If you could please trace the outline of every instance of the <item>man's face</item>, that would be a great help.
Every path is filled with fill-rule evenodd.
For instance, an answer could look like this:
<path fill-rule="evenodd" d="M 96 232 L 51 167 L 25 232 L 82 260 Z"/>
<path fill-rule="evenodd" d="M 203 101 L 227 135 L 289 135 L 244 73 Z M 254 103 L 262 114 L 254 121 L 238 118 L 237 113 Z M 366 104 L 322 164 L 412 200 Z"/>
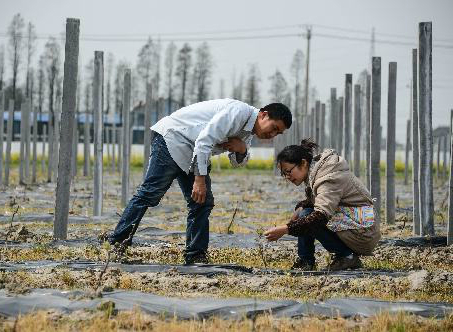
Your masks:
<path fill-rule="evenodd" d="M 278 120 L 270 119 L 268 113 L 264 111 L 259 112 L 257 120 L 254 127 L 254 133 L 258 138 L 263 139 L 270 139 L 278 135 L 283 133 L 286 128 L 285 124 L 282 120 Z"/>

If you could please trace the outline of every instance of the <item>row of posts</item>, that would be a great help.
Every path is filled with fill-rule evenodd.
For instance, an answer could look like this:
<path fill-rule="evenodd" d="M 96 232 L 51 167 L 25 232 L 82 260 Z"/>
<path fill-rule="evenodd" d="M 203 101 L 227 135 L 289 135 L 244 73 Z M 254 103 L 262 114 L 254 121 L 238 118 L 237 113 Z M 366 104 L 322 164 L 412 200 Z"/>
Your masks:
<path fill-rule="evenodd" d="M 54 237 L 60 239 L 66 239 L 69 210 L 69 202 L 71 182 L 76 172 L 76 163 L 78 136 L 76 118 L 76 104 L 79 44 L 79 19 L 68 18 L 66 24 L 65 59 L 64 66 L 63 93 L 61 105 L 57 105 L 53 117 L 49 117 L 47 130 L 48 136 L 44 135 L 44 130 L 41 138 L 43 150 L 42 157 L 42 172 L 44 168 L 45 141 L 48 141 L 48 181 L 57 181 L 54 229 Z M 103 102 L 104 70 L 103 52 L 95 51 L 94 59 L 93 103 L 94 145 L 94 182 L 93 217 L 102 215 L 103 199 L 103 151 L 104 141 Z M 32 183 L 36 183 L 37 167 L 37 150 L 38 132 L 37 109 L 31 110 L 31 101 L 27 99 L 21 109 L 20 133 L 21 131 L 20 150 L 19 181 L 23 185 L 29 180 L 30 153 L 31 139 L 30 128 L 32 128 L 33 143 L 32 178 Z M 129 199 L 129 173 L 131 142 L 130 117 L 131 103 L 131 69 L 126 69 L 124 75 L 124 82 L 122 112 L 121 144 L 118 144 L 118 158 L 121 162 L 122 189 L 121 201 L 124 206 Z M 4 133 L 4 94 L 1 92 L 0 109 L 0 179 L 0 184 L 8 186 L 10 178 L 11 155 L 14 115 L 13 101 L 9 101 L 6 142 L 5 161 L 3 159 Z M 85 117 L 84 130 L 84 175 L 88 175 L 90 168 L 90 131 L 88 117 Z M 115 151 L 114 144 L 117 140 L 116 127 L 110 134 L 112 146 L 112 164 L 113 170 L 115 165 Z M 148 147 L 145 151 L 146 159 L 149 154 L 150 130 L 145 131 L 145 142 L 148 142 Z M 145 123 L 150 123 L 150 115 L 146 116 Z M 30 125 L 31 111 L 33 124 Z"/>
<path fill-rule="evenodd" d="M 324 106 L 320 101 L 315 101 L 315 108 L 301 116 L 295 115 L 297 127 L 303 129 L 290 131 L 283 137 L 275 142 L 276 154 L 286 143 L 299 144 L 299 137 L 312 137 L 319 145 L 322 150 L 327 147 L 336 149 L 347 161 L 353 161 L 351 166 L 356 176 L 360 176 L 360 159 L 362 135 L 365 134 L 365 183 L 370 190 L 379 220 L 381 207 L 380 158 L 382 128 L 380 123 L 381 113 L 381 57 L 372 57 L 371 72 L 366 81 L 366 91 L 362 92 L 360 84 L 352 86 L 352 74 L 346 74 L 344 93 L 343 97 L 337 97 L 337 88 L 332 88 L 330 92 L 329 141 L 325 141 Z M 432 22 L 421 22 L 419 26 L 419 49 L 412 49 L 412 120 L 407 123 L 408 137 L 406 141 L 406 182 L 408 166 L 410 139 L 410 132 L 412 132 L 412 161 L 413 169 L 412 176 L 413 202 L 413 235 L 434 236 L 433 161 L 432 98 Z M 395 223 L 395 150 L 396 146 L 395 133 L 396 114 L 397 62 L 390 62 L 388 66 L 388 83 L 386 161 L 385 219 L 388 224 Z M 451 168 L 450 177 L 449 208 L 447 238 L 449 244 L 453 244 L 453 183 Z M 440 161 L 440 146 L 442 141 L 444 148 L 444 171 L 446 167 L 446 135 L 442 135 L 438 138 L 437 173 L 439 177 Z M 362 134 L 362 108 L 365 114 L 365 133 Z M 450 129 L 451 146 L 453 147 L 453 138 L 451 134 L 452 122 Z M 453 164 L 452 153 L 450 153 L 450 169 Z M 365 97 L 364 108 L 361 103 L 363 93 Z M 353 138 L 352 135 L 352 117 L 354 117 Z M 292 134 L 298 138 L 291 138 Z"/>
<path fill-rule="evenodd" d="M 431 22 L 426 22 L 419 25 L 419 46 L 417 63 L 417 49 L 413 49 L 413 103 L 412 107 L 413 151 L 413 182 L 414 204 L 413 213 L 414 235 L 434 235 L 434 209 L 432 164 L 433 160 L 432 113 L 432 38 Z M 58 105 L 54 121 L 49 121 L 49 161 L 58 165 L 54 231 L 55 237 L 63 239 L 67 237 L 70 186 L 74 170 L 74 134 L 67 135 L 75 132 L 75 115 L 77 83 L 77 71 L 79 36 L 79 19 L 67 19 L 61 123 L 59 118 Z M 352 74 L 346 74 L 344 96 L 336 98 L 336 89 L 331 89 L 330 106 L 330 145 L 326 140 L 325 126 L 326 109 L 325 104 L 317 101 L 312 112 L 298 115 L 302 121 L 294 126 L 287 134 L 276 141 L 281 144 L 298 144 L 300 137 L 306 133 L 317 141 L 321 148 L 330 147 L 337 149 L 348 161 L 354 160 L 353 168 L 356 175 L 360 176 L 361 105 L 360 100 L 360 85 L 354 85 L 354 102 L 353 104 Z M 366 183 L 375 202 L 376 211 L 379 219 L 381 204 L 380 175 L 380 153 L 382 130 L 380 123 L 381 107 L 381 57 L 373 57 L 371 75 L 367 80 L 365 113 L 366 127 Z M 93 216 L 102 215 L 103 187 L 103 95 L 104 77 L 103 52 L 96 51 L 94 65 L 93 103 L 95 156 L 94 161 L 94 199 Z M 389 62 L 386 188 L 386 223 L 395 223 L 395 144 L 396 92 L 397 66 L 396 62 Z M 130 132 L 131 84 L 131 71 L 126 69 L 124 76 L 122 119 L 122 187 L 121 201 L 124 206 L 129 197 Z M 9 179 L 9 169 L 11 154 L 13 108 L 10 104 L 7 126 L 7 135 L 5 180 Z M 20 152 L 26 162 L 20 165 L 20 182 L 29 173 L 29 143 L 30 137 L 27 133 L 21 141 Z M 150 133 L 149 128 L 150 119 L 148 115 L 145 119 L 145 162 L 149 156 Z M 450 193 L 448 237 L 449 244 L 453 241 L 452 218 L 452 203 L 453 195 Z M 22 128 L 29 128 L 30 108 L 28 101 L 25 106 L 21 124 Z M 354 115 L 354 142 L 351 133 L 352 115 Z M 36 128 L 36 110 L 33 115 L 34 127 Z M 34 129 L 33 134 L 34 140 L 38 132 Z M 88 121 L 85 118 L 85 135 Z M 35 144 L 33 150 L 35 161 L 36 151 Z M 36 171 L 36 162 L 32 168 Z M 24 133 L 30 132 L 24 129 Z"/>

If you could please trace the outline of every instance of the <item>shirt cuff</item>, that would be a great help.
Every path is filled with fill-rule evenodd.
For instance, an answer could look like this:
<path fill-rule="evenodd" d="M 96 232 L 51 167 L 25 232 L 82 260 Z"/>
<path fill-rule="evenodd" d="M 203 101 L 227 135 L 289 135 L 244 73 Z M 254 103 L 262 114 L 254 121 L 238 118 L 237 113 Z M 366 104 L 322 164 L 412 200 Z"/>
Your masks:
<path fill-rule="evenodd" d="M 194 174 L 197 175 L 205 176 L 209 173 L 207 172 L 209 160 L 210 155 L 204 153 L 198 152 L 194 158 L 195 162 L 194 167 Z M 196 174 L 195 171 L 196 168 L 198 168 L 198 173 L 200 174 Z"/>

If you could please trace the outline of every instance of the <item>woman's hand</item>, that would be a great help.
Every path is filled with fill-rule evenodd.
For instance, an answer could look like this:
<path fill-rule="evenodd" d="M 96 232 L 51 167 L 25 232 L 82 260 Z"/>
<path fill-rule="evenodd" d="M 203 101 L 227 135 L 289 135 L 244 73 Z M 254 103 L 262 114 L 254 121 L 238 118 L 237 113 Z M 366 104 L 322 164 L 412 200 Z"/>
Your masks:
<path fill-rule="evenodd" d="M 282 237 L 283 235 L 288 234 L 288 229 L 286 225 L 282 225 L 284 226 L 280 226 L 274 227 L 264 232 L 264 235 L 268 241 L 276 241 Z"/>

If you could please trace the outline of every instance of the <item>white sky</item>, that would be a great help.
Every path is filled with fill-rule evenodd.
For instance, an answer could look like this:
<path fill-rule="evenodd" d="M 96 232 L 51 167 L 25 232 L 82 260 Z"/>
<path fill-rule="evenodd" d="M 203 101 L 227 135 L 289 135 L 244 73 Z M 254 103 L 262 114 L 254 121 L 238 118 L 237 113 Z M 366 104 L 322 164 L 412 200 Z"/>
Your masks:
<path fill-rule="evenodd" d="M 0 1 L 0 45 L 8 43 L 4 35 L 14 14 L 21 13 L 25 20 L 35 24 L 39 36 L 50 34 L 57 35 L 64 31 L 66 17 L 80 18 L 81 22 L 81 35 L 106 35 L 98 37 L 106 38 L 116 35 L 146 39 L 147 35 L 169 38 L 187 38 L 191 36 L 164 36 L 169 33 L 218 31 L 313 24 L 313 31 L 310 76 L 311 84 L 317 87 L 322 101 L 327 102 L 331 88 L 336 86 L 339 96 L 344 88 L 344 75 L 352 72 L 354 83 L 360 72 L 368 66 L 370 53 L 370 42 L 335 39 L 318 36 L 315 34 L 327 34 L 351 37 L 370 38 L 372 26 L 376 28 L 376 40 L 389 40 L 413 43 L 413 45 L 395 45 L 376 43 L 374 55 L 382 57 L 382 123 L 384 136 L 386 131 L 388 61 L 398 62 L 397 121 L 397 141 L 404 142 L 406 124 L 409 114 L 409 91 L 407 87 L 411 78 L 411 49 L 417 46 L 418 22 L 433 21 L 433 44 L 451 45 L 450 49 L 433 47 L 433 126 L 449 125 L 449 113 L 453 106 L 453 0 L 382 0 L 378 1 L 360 0 L 275 1 L 253 0 L 204 1 L 104 0 L 28 0 Z M 289 67 L 296 48 L 301 48 L 305 54 L 306 42 L 302 37 L 281 38 L 222 41 L 209 41 L 215 64 L 211 97 L 218 97 L 220 77 L 224 79 L 227 97 L 231 92 L 233 70 L 238 78 L 242 70 L 246 73 L 248 63 L 258 63 L 261 73 L 261 103 L 267 104 L 268 78 L 278 67 L 289 81 Z M 80 59 L 85 65 L 96 50 L 113 53 L 116 60 L 125 59 L 135 65 L 138 51 L 145 41 L 117 41 L 113 42 L 80 40 Z M 239 34 L 248 36 L 261 34 L 270 35 L 303 32 L 302 28 L 288 28 L 276 30 L 254 31 Z M 37 55 L 41 53 L 46 40 L 39 40 Z M 238 33 L 218 33 L 210 36 L 232 36 Z M 369 31 L 368 34 L 351 32 L 343 29 Z M 409 36 L 409 38 L 396 38 L 385 34 Z M 342 29 L 331 29 L 322 26 L 337 27 Z M 194 47 L 200 42 L 189 42 Z M 176 42 L 179 49 L 183 42 Z"/>

